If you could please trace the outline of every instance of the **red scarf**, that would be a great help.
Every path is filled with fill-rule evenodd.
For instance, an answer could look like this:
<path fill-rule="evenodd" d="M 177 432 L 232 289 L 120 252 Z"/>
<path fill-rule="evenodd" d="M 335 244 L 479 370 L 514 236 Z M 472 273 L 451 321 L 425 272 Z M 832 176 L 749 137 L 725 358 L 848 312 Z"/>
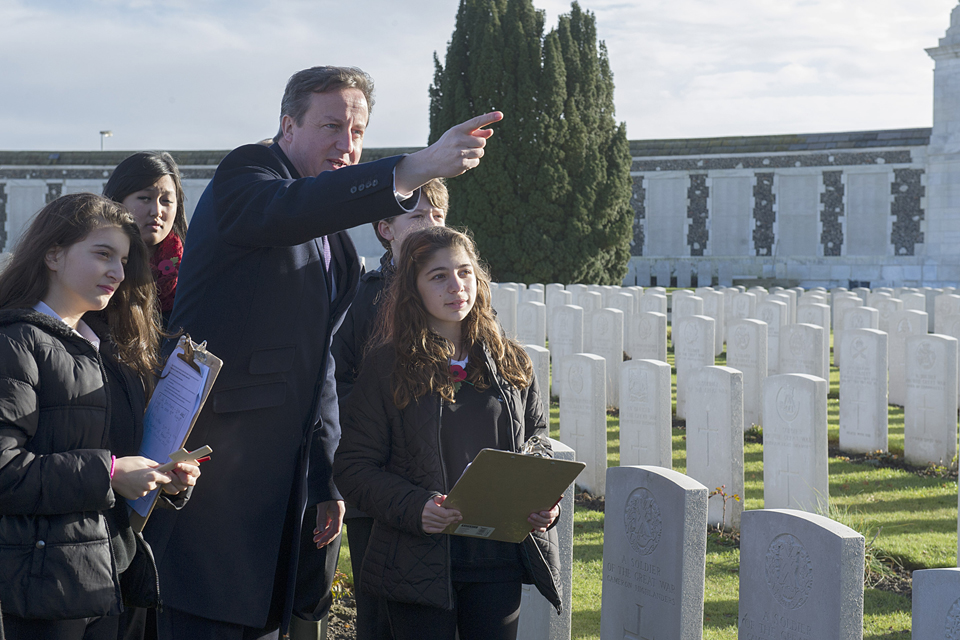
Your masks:
<path fill-rule="evenodd" d="M 173 308 L 177 284 L 179 268 L 183 253 L 183 244 L 177 235 L 172 232 L 157 245 L 150 261 L 151 272 L 156 282 L 158 298 L 162 312 L 169 313 Z"/>

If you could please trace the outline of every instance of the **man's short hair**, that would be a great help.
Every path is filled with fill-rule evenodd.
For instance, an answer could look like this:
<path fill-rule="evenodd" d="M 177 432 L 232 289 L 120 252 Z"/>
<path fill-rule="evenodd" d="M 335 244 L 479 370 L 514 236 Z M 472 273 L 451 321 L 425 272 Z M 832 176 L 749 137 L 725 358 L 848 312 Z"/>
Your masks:
<path fill-rule="evenodd" d="M 426 197 L 432 206 L 442 210 L 446 213 L 449 208 L 449 193 L 445 181 L 441 178 L 434 178 L 421 187 L 422 193 L 422 197 Z M 379 231 L 379 221 L 371 223 L 378 239 L 384 248 L 389 251 L 391 248 L 390 242 L 383 238 Z M 396 216 L 382 219 L 389 224 L 392 223 Z"/>
<path fill-rule="evenodd" d="M 362 91 L 367 102 L 368 118 L 374 106 L 374 81 L 370 75 L 356 67 L 319 66 L 297 72 L 288 80 L 281 104 L 280 119 L 285 115 L 290 116 L 298 126 L 302 126 L 304 117 L 309 108 L 311 95 L 346 88 L 355 88 Z M 282 136 L 282 125 L 273 141 L 278 143 Z"/>

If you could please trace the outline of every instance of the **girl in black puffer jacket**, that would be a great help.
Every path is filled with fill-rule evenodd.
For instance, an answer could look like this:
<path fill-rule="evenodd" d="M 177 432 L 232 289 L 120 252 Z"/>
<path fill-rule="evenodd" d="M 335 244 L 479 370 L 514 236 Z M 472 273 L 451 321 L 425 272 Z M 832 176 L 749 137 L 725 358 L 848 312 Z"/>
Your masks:
<path fill-rule="evenodd" d="M 546 421 L 530 359 L 517 343 L 502 336 L 492 310 L 488 276 L 479 263 L 473 242 L 464 234 L 441 226 L 415 232 L 406 237 L 380 319 L 382 324 L 342 414 L 342 434 L 334 465 L 334 478 L 346 500 L 376 518 L 359 582 L 387 600 L 390 623 L 396 640 L 432 638 L 511 639 L 516 637 L 522 583 L 533 583 L 560 611 L 559 557 L 554 527 L 559 508 L 530 514 L 531 535 L 519 544 L 440 534 L 449 525 L 461 519 L 458 511 L 441 507 L 445 495 L 483 447 L 517 451 L 531 435 L 546 435 Z"/>
<path fill-rule="evenodd" d="M 42 209 L 18 243 L 13 259 L 0 275 L 0 603 L 6 639 L 36 638 L 89 639 L 117 638 L 117 619 L 124 603 L 155 607 L 159 601 L 156 573 L 148 546 L 131 530 L 123 498 L 138 498 L 161 486 L 167 494 L 178 494 L 194 484 L 200 470 L 184 463 L 168 474 L 155 471 L 158 463 L 136 455 L 140 443 L 145 393 L 155 367 L 158 336 L 155 288 L 147 266 L 144 246 L 132 216 L 117 204 L 94 194 L 73 194 L 55 200 Z"/>

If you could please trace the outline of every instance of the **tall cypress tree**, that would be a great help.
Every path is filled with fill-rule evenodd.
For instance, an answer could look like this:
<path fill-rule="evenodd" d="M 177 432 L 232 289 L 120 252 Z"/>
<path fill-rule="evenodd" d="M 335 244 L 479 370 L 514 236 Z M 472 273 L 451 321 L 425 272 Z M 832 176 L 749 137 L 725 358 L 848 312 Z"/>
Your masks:
<path fill-rule="evenodd" d="M 613 82 L 603 45 L 597 50 L 594 16 L 574 3 L 571 15 L 562 17 L 559 28 L 544 36 L 544 13 L 534 9 L 530 0 L 461 0 L 444 67 L 435 55 L 435 78 L 431 89 L 431 143 L 451 126 L 483 112 L 499 108 L 506 115 L 487 145 L 481 166 L 448 183 L 451 195 L 450 224 L 469 226 L 497 280 L 620 283 L 626 270 L 633 218 L 629 206 L 629 151 L 623 124 L 618 128 L 613 119 Z"/>

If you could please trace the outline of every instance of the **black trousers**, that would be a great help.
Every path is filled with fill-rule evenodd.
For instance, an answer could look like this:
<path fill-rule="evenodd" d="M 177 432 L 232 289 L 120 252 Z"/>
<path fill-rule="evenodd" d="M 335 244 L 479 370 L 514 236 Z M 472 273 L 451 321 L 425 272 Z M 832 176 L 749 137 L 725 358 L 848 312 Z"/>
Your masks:
<path fill-rule="evenodd" d="M 118 635 L 119 621 L 119 616 L 105 616 L 101 617 L 66 620 L 39 620 L 22 618 L 6 612 L 2 616 L 5 640 L 116 640 Z"/>
<path fill-rule="evenodd" d="M 368 516 L 357 516 L 346 521 L 348 542 L 350 551 L 354 582 L 354 593 L 357 614 L 356 623 L 356 632 L 357 640 L 393 640 L 388 617 L 386 600 L 363 590 L 361 580 L 361 567 L 372 530 L 374 519 Z"/>
<path fill-rule="evenodd" d="M 387 605 L 392 632 L 396 640 L 454 640 L 459 632 L 459 640 L 516 640 L 522 591 L 522 583 L 515 582 L 478 583 L 453 583 L 455 606 L 451 611 L 429 606 L 389 601 Z"/>

